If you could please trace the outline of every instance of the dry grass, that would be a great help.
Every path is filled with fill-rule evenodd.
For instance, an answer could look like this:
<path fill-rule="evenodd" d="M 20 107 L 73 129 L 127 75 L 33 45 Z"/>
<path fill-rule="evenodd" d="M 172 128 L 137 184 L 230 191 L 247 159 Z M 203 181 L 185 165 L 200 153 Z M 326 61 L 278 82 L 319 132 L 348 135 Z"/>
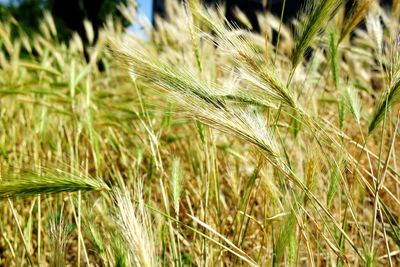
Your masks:
<path fill-rule="evenodd" d="M 359 1 L 344 19 L 341 1 L 315 1 L 309 3 L 297 22 L 296 34 L 269 14 L 258 14 L 262 35 L 234 27 L 225 21 L 221 10 L 208 10 L 194 0 L 185 5 L 169 0 L 167 8 L 170 20 L 157 19 L 157 30 L 146 28 L 150 38 L 144 41 L 123 30 L 122 26 L 111 20 L 88 49 L 89 63 L 85 60 L 82 42 L 77 35 L 69 44 L 58 43 L 51 16 L 45 14 L 40 34 L 30 38 L 23 32 L 11 33 L 16 20 L 0 24 L 0 196 L 1 200 L 0 237 L 0 266 L 282 266 L 396 266 L 400 264 L 399 249 L 400 174 L 398 168 L 399 101 L 398 4 L 388 13 L 372 1 Z M 132 7 L 120 7 L 133 22 Z M 281 31 L 279 43 L 272 43 L 273 31 Z M 90 23 L 84 22 L 89 36 L 93 36 Z M 240 20 L 246 25 L 244 14 L 236 9 Z M 365 17 L 366 27 L 356 27 Z"/>

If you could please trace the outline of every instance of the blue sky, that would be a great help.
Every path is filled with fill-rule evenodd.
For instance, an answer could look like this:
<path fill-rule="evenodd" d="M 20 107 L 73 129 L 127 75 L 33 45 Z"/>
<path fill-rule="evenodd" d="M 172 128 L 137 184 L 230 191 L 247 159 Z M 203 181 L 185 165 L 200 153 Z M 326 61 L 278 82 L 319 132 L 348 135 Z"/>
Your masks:
<path fill-rule="evenodd" d="M 153 0 L 137 0 L 139 10 L 139 13 L 144 14 L 151 22 L 152 14 L 153 4 Z"/>
<path fill-rule="evenodd" d="M 137 0 L 138 8 L 137 19 L 138 19 L 143 16 L 146 16 L 150 23 L 151 22 L 152 22 L 153 1 L 154 0 Z M 137 24 L 130 27 L 130 29 L 140 35 L 142 35 L 145 39 L 145 36 L 143 30 L 141 30 L 139 23 L 135 23 Z"/>

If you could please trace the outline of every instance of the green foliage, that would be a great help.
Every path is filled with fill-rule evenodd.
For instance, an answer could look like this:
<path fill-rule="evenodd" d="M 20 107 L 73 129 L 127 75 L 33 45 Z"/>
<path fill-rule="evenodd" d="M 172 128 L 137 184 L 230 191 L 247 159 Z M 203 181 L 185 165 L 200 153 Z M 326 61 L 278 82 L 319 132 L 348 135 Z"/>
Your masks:
<path fill-rule="evenodd" d="M 339 75 L 338 56 L 338 45 L 337 34 L 335 29 L 333 29 L 329 34 L 329 50 L 331 63 L 332 75 L 335 86 L 337 90 L 339 87 Z"/>

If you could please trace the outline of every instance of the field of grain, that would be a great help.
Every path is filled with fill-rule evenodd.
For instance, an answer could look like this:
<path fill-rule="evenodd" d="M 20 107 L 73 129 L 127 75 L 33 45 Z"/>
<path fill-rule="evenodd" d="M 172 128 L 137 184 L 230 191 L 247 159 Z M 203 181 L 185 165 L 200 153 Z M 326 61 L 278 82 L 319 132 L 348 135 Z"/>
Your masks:
<path fill-rule="evenodd" d="M 258 14 L 260 33 L 252 31 L 248 19 L 238 9 L 236 14 L 243 27 L 237 27 L 224 20 L 224 9 L 206 8 L 196 0 L 190 0 L 183 4 L 170 0 L 167 4 L 167 19 L 156 18 L 155 28 L 144 24 L 148 39 L 141 39 L 110 19 L 96 38 L 90 23 L 85 23 L 89 44 L 85 45 L 77 34 L 68 44 L 59 42 L 52 17 L 45 12 L 39 34 L 31 36 L 18 27 L 18 21 L 12 20 L 0 23 L 0 266 L 400 266 L 400 180 L 399 161 L 400 43 L 400 0 L 394 0 L 392 7 L 383 7 L 375 0 L 359 0 L 346 12 L 342 0 L 309 1 L 292 25 L 282 24 L 282 18 L 268 14 Z M 132 21 L 136 20 L 133 6 L 121 6 L 122 12 Z"/>

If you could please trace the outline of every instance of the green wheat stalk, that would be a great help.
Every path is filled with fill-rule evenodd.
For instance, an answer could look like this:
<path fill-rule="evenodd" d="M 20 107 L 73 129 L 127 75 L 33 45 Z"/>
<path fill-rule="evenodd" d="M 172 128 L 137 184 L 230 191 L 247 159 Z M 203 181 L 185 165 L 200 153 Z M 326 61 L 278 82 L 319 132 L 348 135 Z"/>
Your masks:
<path fill-rule="evenodd" d="M 40 194 L 52 194 L 64 192 L 89 191 L 98 191 L 111 190 L 102 180 L 84 177 L 80 177 L 70 174 L 64 172 L 51 174 L 39 174 L 30 170 L 29 172 L 13 173 L 9 173 L 5 175 L 0 180 L 0 198 L 11 198 L 32 196 Z"/>
<path fill-rule="evenodd" d="M 303 10 L 300 14 L 298 27 L 296 29 L 296 35 L 295 44 L 292 55 L 291 59 L 292 63 L 292 73 L 294 72 L 301 60 L 305 51 L 310 45 L 313 40 L 339 8 L 342 3 L 342 0 L 328 0 L 324 1 L 314 0 L 308 0 Z"/>
<path fill-rule="evenodd" d="M 376 108 L 373 116 L 370 123 L 369 128 L 369 132 L 372 133 L 379 123 L 380 123 L 390 107 L 394 105 L 399 102 L 400 98 L 400 79 L 397 79 L 387 92 L 384 94 Z"/>

